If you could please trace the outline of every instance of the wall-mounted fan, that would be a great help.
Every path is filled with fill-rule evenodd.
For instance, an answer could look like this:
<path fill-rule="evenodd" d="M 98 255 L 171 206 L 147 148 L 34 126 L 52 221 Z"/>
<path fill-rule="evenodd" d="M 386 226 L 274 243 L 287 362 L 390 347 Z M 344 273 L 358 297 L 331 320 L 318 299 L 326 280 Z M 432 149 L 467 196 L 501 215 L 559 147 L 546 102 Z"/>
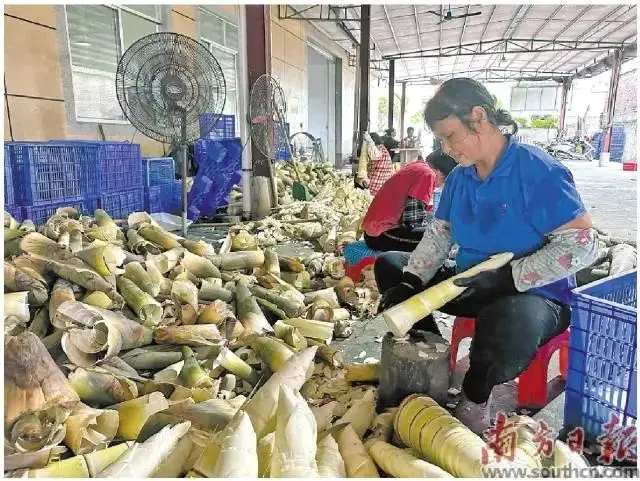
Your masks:
<path fill-rule="evenodd" d="M 202 129 L 205 133 L 216 125 L 224 107 L 226 96 L 226 86 L 221 66 L 205 46 L 189 37 L 175 33 L 161 32 L 143 37 L 130 46 L 121 58 L 116 71 L 116 90 L 119 103 L 126 117 L 134 127 L 146 136 L 164 143 L 173 143 L 179 145 L 180 160 L 183 184 L 183 196 L 182 229 L 185 237 L 187 229 L 187 144 L 200 137 Z M 200 120 L 203 113 L 214 113 L 207 117 L 208 126 L 201 127 Z"/>
<path fill-rule="evenodd" d="M 448 9 L 444 15 L 439 12 L 433 11 L 426 11 L 425 13 L 432 14 L 438 16 L 441 20 L 438 25 L 444 22 L 462 18 L 480 15 L 483 13 L 481 12 L 472 12 L 463 14 L 455 15 L 452 14 L 451 6 L 450 4 Z"/>

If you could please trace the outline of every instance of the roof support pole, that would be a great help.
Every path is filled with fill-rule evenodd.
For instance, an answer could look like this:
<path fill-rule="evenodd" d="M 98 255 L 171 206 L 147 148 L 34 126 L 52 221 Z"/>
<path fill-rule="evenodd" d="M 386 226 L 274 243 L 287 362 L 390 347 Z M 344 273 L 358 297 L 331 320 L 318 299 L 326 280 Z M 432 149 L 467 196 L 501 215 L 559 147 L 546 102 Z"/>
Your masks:
<path fill-rule="evenodd" d="M 245 6 L 240 5 L 238 19 L 238 35 L 240 46 L 237 61 L 238 74 L 240 87 L 238 98 L 238 112 L 244 113 L 248 112 L 249 98 L 249 82 L 247 64 L 248 45 L 247 42 L 247 22 Z M 242 145 L 249 145 L 249 148 L 243 149 L 242 156 L 242 193 L 243 219 L 250 219 L 251 213 L 252 163 L 250 137 L 250 129 L 248 123 L 242 120 L 244 116 L 240 115 L 238 121 L 238 127 Z"/>
<path fill-rule="evenodd" d="M 359 108 L 359 128 L 361 132 L 367 131 L 369 127 L 369 89 L 370 47 L 370 19 L 371 5 L 361 5 L 361 35 L 359 49 L 359 75 L 360 81 L 359 85 L 360 89 Z"/>
<path fill-rule="evenodd" d="M 604 139 L 602 152 L 610 152 L 612 127 L 614 119 L 616 98 L 622 62 L 622 49 L 617 49 L 612 58 L 612 67 L 609 88 L 607 99 L 606 122 L 606 129 Z"/>
<path fill-rule="evenodd" d="M 559 128 L 560 133 L 565 131 L 566 117 L 568 98 L 572 82 L 570 78 L 567 78 L 562 80 L 561 103 L 560 107 Z"/>
<path fill-rule="evenodd" d="M 399 131 L 400 138 L 403 138 L 405 134 L 404 124 L 405 118 L 406 96 L 406 82 L 402 82 L 401 98 L 400 113 L 400 133 Z"/>
<path fill-rule="evenodd" d="M 270 5 L 244 5 L 246 36 L 246 54 L 248 84 L 243 87 L 248 89 L 249 99 L 251 88 L 255 82 L 261 75 L 271 73 L 270 26 Z M 273 178 L 271 161 L 256 148 L 255 144 L 251 143 L 251 161 L 253 177 L 253 190 L 255 194 L 252 199 L 252 218 L 258 218 L 268 215 L 271 208 L 275 206 L 275 184 L 271 179 Z M 241 118 L 246 113 L 241 111 Z"/>
<path fill-rule="evenodd" d="M 389 81 L 388 90 L 388 116 L 387 129 L 393 129 L 394 113 L 394 98 L 395 76 L 395 60 L 391 59 L 389 62 L 389 76 L 388 83 Z"/>

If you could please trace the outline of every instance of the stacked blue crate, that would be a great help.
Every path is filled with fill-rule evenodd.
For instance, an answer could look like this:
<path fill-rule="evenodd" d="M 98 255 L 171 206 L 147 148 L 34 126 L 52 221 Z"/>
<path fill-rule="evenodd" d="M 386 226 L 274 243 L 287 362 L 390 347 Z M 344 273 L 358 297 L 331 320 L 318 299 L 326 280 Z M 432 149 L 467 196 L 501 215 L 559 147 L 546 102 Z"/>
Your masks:
<path fill-rule="evenodd" d="M 611 140 L 610 149 L 610 161 L 621 162 L 623 157 L 626 138 L 625 130 L 624 125 L 620 124 L 614 124 L 612 128 Z"/>
<path fill-rule="evenodd" d="M 4 199 L 5 209 L 11 213 L 8 209 L 14 209 L 15 203 L 11 164 L 10 161 L 10 150 L 9 145 L 5 143 L 4 150 Z"/>
<path fill-rule="evenodd" d="M 216 140 L 234 138 L 235 136 L 235 116 L 223 114 L 216 117 L 214 113 L 203 113 L 200 118 L 200 137 L 203 139 L 211 139 Z"/>
<path fill-rule="evenodd" d="M 175 181 L 175 165 L 172 157 L 163 157 L 161 158 L 143 158 L 144 170 L 145 192 L 145 210 L 149 213 L 165 212 L 175 214 L 180 211 L 182 190 L 180 181 Z"/>

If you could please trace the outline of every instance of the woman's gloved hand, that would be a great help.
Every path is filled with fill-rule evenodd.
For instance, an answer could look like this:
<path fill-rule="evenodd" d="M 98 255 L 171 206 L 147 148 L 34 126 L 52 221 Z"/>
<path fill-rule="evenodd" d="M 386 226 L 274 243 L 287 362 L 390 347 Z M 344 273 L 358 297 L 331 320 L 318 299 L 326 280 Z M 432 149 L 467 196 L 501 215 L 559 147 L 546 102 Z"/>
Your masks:
<path fill-rule="evenodd" d="M 499 268 L 485 271 L 470 277 L 461 279 L 454 280 L 454 285 L 469 288 L 457 298 L 466 297 L 465 294 L 468 291 L 486 291 L 497 294 L 506 294 L 517 293 L 510 263 Z"/>
<path fill-rule="evenodd" d="M 403 281 L 398 285 L 388 290 L 383 293 L 379 307 L 378 312 L 382 312 L 408 299 L 422 290 L 423 286 L 422 281 L 419 277 L 409 272 L 404 272 L 403 277 Z"/>

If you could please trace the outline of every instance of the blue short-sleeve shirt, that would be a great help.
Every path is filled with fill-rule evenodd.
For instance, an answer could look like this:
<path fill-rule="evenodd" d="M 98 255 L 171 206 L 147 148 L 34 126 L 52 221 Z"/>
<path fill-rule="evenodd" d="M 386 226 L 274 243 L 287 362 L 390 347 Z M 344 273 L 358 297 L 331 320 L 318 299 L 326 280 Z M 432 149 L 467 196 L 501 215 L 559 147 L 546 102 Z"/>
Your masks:
<path fill-rule="evenodd" d="M 526 256 L 539 249 L 546 241 L 546 235 L 563 225 L 586 213 L 570 171 L 544 151 L 534 146 L 520 144 L 508 135 L 508 144 L 489 176 L 482 181 L 478 176 L 474 166 L 468 167 L 457 166 L 448 176 L 443 189 L 436 217 L 450 223 L 453 241 L 459 246 L 456 262 L 458 271 L 463 271 L 497 253 L 513 251 L 515 259 Z M 565 303 L 570 303 L 571 291 L 575 286 L 575 275 L 528 292 Z"/>

